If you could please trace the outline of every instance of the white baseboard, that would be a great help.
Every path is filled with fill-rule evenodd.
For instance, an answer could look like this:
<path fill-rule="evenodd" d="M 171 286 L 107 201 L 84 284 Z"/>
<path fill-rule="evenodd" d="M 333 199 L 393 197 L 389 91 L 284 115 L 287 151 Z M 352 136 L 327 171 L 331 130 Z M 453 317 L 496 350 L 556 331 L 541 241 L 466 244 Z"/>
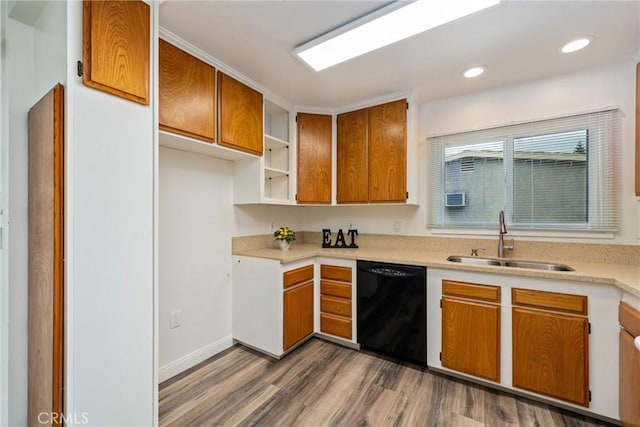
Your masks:
<path fill-rule="evenodd" d="M 217 354 L 233 346 L 233 340 L 231 334 L 219 340 L 197 350 L 165 365 L 159 368 L 158 379 L 160 383 L 176 375 Z"/>

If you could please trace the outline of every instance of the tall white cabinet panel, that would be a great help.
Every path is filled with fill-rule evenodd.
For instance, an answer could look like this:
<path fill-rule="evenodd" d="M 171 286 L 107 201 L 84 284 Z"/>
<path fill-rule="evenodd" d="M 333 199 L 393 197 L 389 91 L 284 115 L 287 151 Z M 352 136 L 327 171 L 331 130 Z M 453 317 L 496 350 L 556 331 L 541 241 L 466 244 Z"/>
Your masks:
<path fill-rule="evenodd" d="M 66 205 L 67 219 L 66 251 L 67 273 L 66 281 L 67 293 L 66 363 L 67 379 L 65 390 L 66 409 L 69 414 L 86 414 L 91 425 L 153 425 L 157 403 L 154 360 L 154 175 L 156 150 L 153 108 L 126 100 L 86 87 L 75 73 L 77 60 L 82 59 L 82 2 L 68 2 L 67 125 Z M 152 2 L 152 28 L 157 28 L 154 20 L 157 4 Z M 151 52 L 158 32 L 152 30 Z"/>

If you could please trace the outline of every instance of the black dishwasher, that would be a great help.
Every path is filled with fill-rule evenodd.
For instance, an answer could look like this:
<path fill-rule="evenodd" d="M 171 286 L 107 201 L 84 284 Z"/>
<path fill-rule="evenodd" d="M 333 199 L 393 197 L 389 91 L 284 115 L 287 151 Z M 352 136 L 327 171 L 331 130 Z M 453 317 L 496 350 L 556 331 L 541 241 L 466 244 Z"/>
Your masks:
<path fill-rule="evenodd" d="M 380 353 L 426 365 L 426 269 L 422 267 L 366 261 L 357 261 L 357 335 L 359 344 L 363 347 Z"/>

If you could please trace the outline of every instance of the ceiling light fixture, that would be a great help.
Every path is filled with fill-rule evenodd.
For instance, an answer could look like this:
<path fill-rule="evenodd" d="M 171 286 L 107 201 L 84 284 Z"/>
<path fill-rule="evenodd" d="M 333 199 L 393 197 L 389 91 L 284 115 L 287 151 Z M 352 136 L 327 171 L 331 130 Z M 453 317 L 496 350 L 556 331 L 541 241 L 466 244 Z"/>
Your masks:
<path fill-rule="evenodd" d="M 498 4 L 501 0 L 418 0 L 403 6 L 406 2 L 398 1 L 296 48 L 293 53 L 315 70 L 319 71 L 396 42 L 492 6 Z"/>
<path fill-rule="evenodd" d="M 591 41 L 590 38 L 584 37 L 585 38 L 580 38 L 572 41 L 564 45 L 560 50 L 564 53 L 571 53 L 582 49 L 589 45 Z"/>
<path fill-rule="evenodd" d="M 477 77 L 484 73 L 486 69 L 486 67 L 482 66 L 475 66 L 468 69 L 463 72 L 463 76 L 466 78 L 472 78 Z"/>

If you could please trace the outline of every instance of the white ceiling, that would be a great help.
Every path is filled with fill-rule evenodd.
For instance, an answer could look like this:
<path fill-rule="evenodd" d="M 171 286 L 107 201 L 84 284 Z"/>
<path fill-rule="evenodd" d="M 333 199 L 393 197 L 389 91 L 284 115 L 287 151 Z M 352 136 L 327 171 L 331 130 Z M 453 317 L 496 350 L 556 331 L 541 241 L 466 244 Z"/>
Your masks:
<path fill-rule="evenodd" d="M 319 72 L 315 72 L 293 56 L 292 51 L 295 47 L 389 3 L 376 1 L 213 1 L 166 0 L 160 6 L 160 25 L 293 104 L 319 107 L 336 108 L 399 91 L 415 90 L 418 101 L 423 102 L 525 81 L 534 80 L 634 58 L 640 51 L 640 1 L 505 1 L 491 8 Z M 584 35 L 594 37 L 592 44 L 584 50 L 571 54 L 560 54 L 560 46 L 566 42 Z M 488 68 L 484 76 L 474 79 L 464 79 L 460 74 L 467 66 L 483 64 Z"/>

